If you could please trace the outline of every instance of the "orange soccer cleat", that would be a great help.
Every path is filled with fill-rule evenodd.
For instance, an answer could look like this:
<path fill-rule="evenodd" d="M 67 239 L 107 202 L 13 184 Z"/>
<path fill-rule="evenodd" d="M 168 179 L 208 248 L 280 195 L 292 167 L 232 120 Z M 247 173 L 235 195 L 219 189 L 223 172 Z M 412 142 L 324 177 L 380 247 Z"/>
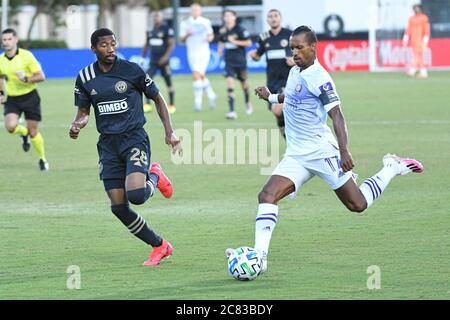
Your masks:
<path fill-rule="evenodd" d="M 161 261 L 163 258 L 168 257 L 172 254 L 173 249 L 170 243 L 165 240 L 164 239 L 160 247 L 154 247 L 152 252 L 150 254 L 149 259 L 144 262 L 143 265 L 146 266 L 154 266 L 158 265 Z"/>
<path fill-rule="evenodd" d="M 172 196 L 173 192 L 173 188 L 171 182 L 168 178 L 164 173 L 159 163 L 153 163 L 150 169 L 150 173 L 152 173 L 156 174 L 159 178 L 157 185 L 157 187 L 161 193 L 165 198 L 169 198 Z"/>

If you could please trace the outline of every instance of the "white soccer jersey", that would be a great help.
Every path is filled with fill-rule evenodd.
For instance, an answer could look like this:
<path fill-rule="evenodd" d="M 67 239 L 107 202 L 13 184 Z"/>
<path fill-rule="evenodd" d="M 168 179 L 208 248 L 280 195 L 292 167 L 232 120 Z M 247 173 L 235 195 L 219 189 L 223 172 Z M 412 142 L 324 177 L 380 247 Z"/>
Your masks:
<path fill-rule="evenodd" d="M 316 159 L 334 156 L 333 146 L 330 149 L 330 144 L 337 148 L 339 148 L 335 138 L 327 124 L 327 112 L 341 103 L 337 94 L 334 83 L 329 74 L 316 59 L 313 65 L 302 71 L 298 66 L 292 67 L 286 84 L 285 91 L 284 108 L 285 130 L 287 145 L 286 155 L 299 156 L 304 156 L 310 159 Z"/>
<path fill-rule="evenodd" d="M 193 34 L 187 38 L 186 43 L 188 53 L 202 52 L 207 51 L 209 56 L 209 50 L 208 34 L 213 34 L 213 30 L 209 19 L 203 17 L 199 17 L 195 20 L 192 16 L 187 19 L 182 21 L 180 27 L 180 36 L 183 37 L 189 32 Z"/>

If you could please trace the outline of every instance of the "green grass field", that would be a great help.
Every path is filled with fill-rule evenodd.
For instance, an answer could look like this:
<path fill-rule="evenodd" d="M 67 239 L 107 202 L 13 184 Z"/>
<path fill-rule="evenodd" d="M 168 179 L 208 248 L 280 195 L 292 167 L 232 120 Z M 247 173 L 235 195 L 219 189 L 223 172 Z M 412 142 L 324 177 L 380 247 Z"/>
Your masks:
<path fill-rule="evenodd" d="M 0 185 L 0 299 L 450 299 L 450 209 L 449 205 L 450 115 L 449 100 L 450 72 L 431 73 L 430 79 L 416 80 L 399 73 L 339 73 L 333 75 L 339 91 L 349 129 L 350 149 L 357 163 L 355 170 L 359 175 L 359 182 L 380 170 L 382 156 L 388 152 L 415 157 L 425 165 L 426 173 L 395 178 L 381 198 L 362 216 L 348 212 L 325 183 L 317 177 L 305 185 L 296 200 L 282 200 L 277 227 L 272 238 L 268 272 L 254 282 L 237 282 L 227 275 L 224 248 L 253 244 L 257 195 L 268 176 L 259 175 L 260 165 L 176 165 L 171 161 L 169 149 L 164 143 L 162 126 L 155 112 L 148 115 L 147 129 L 152 142 L 152 161 L 160 161 L 174 184 L 175 194 L 169 201 L 158 194 L 144 205 L 135 208 L 154 229 L 174 245 L 174 255 L 155 268 L 141 267 L 150 250 L 146 245 L 132 236 L 110 211 L 109 202 L 98 177 L 97 136 L 93 117 L 76 142 L 68 138 L 68 127 L 75 113 L 73 105 L 73 80 L 50 80 L 40 85 L 44 118 L 41 127 L 51 168 L 48 173 L 38 172 L 36 152 L 23 153 L 19 138 L 1 130 Z M 217 110 L 194 113 L 190 76 L 175 77 L 177 111 L 172 118 L 174 127 L 193 130 L 193 120 L 202 120 L 204 129 L 275 128 L 275 121 L 265 104 L 252 97 L 255 109 L 253 116 L 245 116 L 241 91 L 237 90 L 237 106 L 240 118 L 233 122 L 226 121 L 224 115 L 226 111 L 225 82 L 221 75 L 209 77 L 220 96 Z M 68 278 L 67 267 L 78 265 L 81 271 L 81 290 L 69 290 L 65 284 Z M 381 290 L 369 290 L 367 267 L 377 265 L 381 271 Z M 263 74 L 251 74 L 251 87 L 265 83 Z M 285 148 L 284 141 L 280 138 L 280 155 Z M 155 79 L 165 91 L 160 77 Z"/>

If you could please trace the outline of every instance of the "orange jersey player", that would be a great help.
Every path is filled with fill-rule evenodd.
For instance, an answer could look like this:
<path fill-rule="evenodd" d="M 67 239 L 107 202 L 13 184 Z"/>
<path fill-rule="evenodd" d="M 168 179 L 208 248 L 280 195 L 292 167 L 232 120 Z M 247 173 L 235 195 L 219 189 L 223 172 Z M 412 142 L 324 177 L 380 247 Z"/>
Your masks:
<path fill-rule="evenodd" d="M 419 70 L 418 78 L 427 78 L 427 71 L 425 67 L 424 60 L 424 51 L 428 44 L 430 37 L 430 26 L 428 18 L 425 14 L 422 13 L 422 9 L 421 5 L 414 5 L 413 8 L 415 14 L 409 18 L 408 24 L 403 38 L 403 45 L 406 46 L 409 41 L 413 51 L 413 63 L 408 71 L 408 75 L 413 76 L 415 75 L 417 70 Z"/>

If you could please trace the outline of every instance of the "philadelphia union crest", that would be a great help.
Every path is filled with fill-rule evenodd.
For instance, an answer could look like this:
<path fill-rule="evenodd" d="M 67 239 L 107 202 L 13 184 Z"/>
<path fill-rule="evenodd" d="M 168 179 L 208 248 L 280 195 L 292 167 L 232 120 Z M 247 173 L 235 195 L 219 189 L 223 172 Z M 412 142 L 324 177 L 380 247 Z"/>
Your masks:
<path fill-rule="evenodd" d="M 125 81 L 120 81 L 115 84 L 115 88 L 116 92 L 121 93 L 123 93 L 127 91 L 127 85 Z"/>

